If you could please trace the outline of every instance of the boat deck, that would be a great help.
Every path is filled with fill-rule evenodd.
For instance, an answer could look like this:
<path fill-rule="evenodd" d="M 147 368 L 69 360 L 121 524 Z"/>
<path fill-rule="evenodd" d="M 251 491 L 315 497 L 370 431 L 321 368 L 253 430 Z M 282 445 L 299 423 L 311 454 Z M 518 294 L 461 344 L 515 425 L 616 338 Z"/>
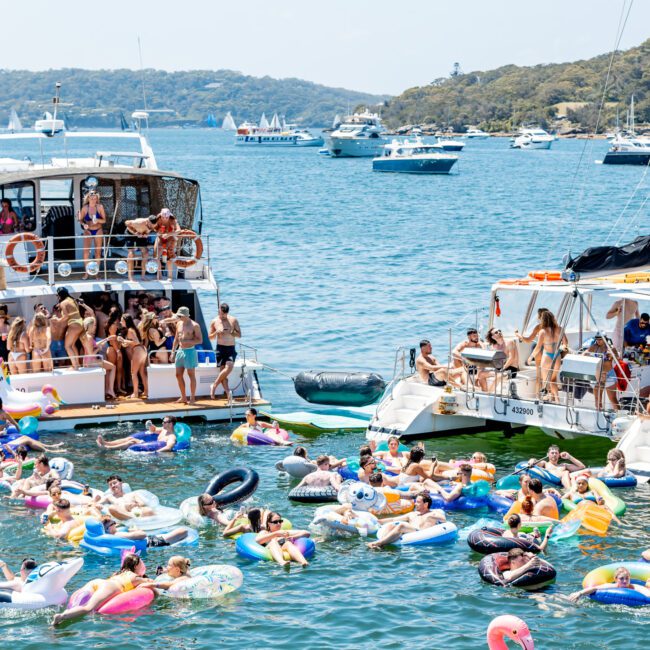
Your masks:
<path fill-rule="evenodd" d="M 242 420 L 246 409 L 252 406 L 256 408 L 269 407 L 270 401 L 262 399 L 234 398 L 231 404 L 224 399 L 197 398 L 196 403 L 190 405 L 171 400 L 151 400 L 120 398 L 115 401 L 97 405 L 64 405 L 51 416 L 41 418 L 39 425 L 40 431 L 65 431 L 78 427 L 85 427 L 132 421 L 139 422 L 150 418 L 154 420 L 168 414 L 180 419 L 202 419 L 208 421 L 223 421 Z"/>

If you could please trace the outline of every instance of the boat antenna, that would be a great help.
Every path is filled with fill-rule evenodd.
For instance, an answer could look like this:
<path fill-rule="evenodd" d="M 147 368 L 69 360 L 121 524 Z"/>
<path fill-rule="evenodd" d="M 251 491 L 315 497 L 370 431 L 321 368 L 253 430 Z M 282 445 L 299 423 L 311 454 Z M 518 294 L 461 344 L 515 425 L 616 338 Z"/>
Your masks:
<path fill-rule="evenodd" d="M 58 106 L 60 102 L 60 94 L 61 82 L 55 82 L 55 95 L 52 101 L 53 103 L 53 129 L 54 127 L 54 123 L 57 117 L 57 112 Z"/>
<path fill-rule="evenodd" d="M 143 106 L 145 113 L 147 110 L 147 104 L 146 93 L 143 64 L 141 42 L 139 34 L 137 40 L 138 44 L 139 60 L 140 66 L 141 80 L 143 100 Z"/>

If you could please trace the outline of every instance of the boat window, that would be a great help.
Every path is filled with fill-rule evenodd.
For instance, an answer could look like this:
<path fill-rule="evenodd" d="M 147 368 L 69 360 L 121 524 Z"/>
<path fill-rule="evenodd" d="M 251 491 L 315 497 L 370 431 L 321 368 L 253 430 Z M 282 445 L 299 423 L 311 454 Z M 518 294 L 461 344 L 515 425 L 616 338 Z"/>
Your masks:
<path fill-rule="evenodd" d="M 18 217 L 20 221 L 18 231 L 32 231 L 36 229 L 35 208 L 35 187 L 33 182 L 19 182 L 0 186 L 0 198 L 11 200 L 11 207 Z"/>

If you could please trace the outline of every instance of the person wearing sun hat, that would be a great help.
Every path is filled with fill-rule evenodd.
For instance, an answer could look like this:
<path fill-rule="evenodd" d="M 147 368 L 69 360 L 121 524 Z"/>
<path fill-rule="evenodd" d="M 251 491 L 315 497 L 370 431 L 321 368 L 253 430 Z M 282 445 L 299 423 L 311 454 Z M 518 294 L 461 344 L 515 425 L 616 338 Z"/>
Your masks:
<path fill-rule="evenodd" d="M 196 346 L 204 342 L 200 327 L 197 323 L 190 318 L 190 311 L 188 307 L 182 306 L 176 311 L 176 332 L 172 352 L 172 356 L 176 369 L 176 376 L 180 393 L 180 397 L 177 402 L 195 404 L 196 382 L 196 375 L 195 371 L 198 364 L 198 357 Z M 189 403 L 186 395 L 184 374 L 186 370 L 190 384 L 190 396 Z"/>

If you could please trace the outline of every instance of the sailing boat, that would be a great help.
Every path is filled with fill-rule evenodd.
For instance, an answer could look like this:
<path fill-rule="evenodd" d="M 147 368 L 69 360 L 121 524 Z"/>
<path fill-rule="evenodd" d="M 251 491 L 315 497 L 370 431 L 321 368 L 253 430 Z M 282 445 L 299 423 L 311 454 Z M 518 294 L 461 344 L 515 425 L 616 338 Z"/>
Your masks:
<path fill-rule="evenodd" d="M 262 115 L 260 119 L 259 128 L 262 129 L 267 129 L 269 128 L 269 124 L 267 119 L 264 113 L 262 113 Z"/>
<path fill-rule="evenodd" d="M 228 131 L 232 131 L 237 129 L 236 124 L 230 112 L 227 112 L 222 124 L 222 129 Z"/>
<path fill-rule="evenodd" d="M 18 131 L 22 131 L 23 127 L 21 122 L 15 109 L 12 108 L 11 110 L 9 122 L 7 128 L 11 133 L 17 132 Z"/>
<path fill-rule="evenodd" d="M 127 131 L 131 130 L 123 112 L 121 110 L 120 113 L 120 127 L 122 131 Z"/>
<path fill-rule="evenodd" d="M 273 117 L 270 124 L 270 128 L 276 130 L 280 130 L 281 126 L 280 120 L 277 113 L 274 113 Z"/>

